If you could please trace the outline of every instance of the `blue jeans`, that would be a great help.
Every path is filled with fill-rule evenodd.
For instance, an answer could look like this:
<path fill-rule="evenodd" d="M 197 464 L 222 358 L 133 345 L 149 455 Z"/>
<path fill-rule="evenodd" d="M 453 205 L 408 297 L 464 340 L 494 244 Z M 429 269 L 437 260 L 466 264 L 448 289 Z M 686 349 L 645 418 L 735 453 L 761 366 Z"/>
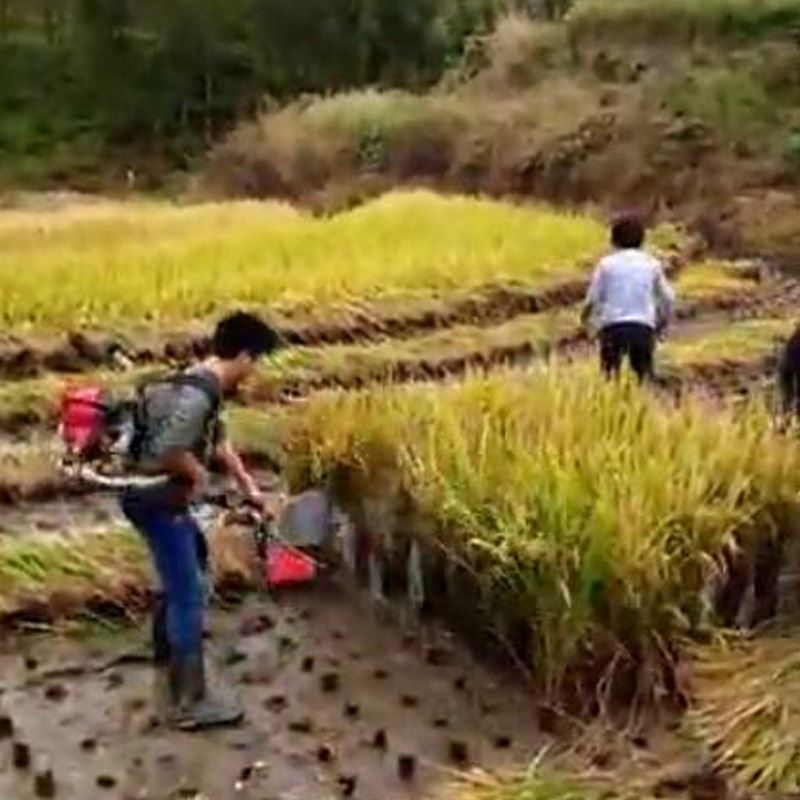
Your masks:
<path fill-rule="evenodd" d="M 203 549 L 205 540 L 196 522 L 189 513 L 137 501 L 136 497 L 129 494 L 122 497 L 121 505 L 124 514 L 146 541 L 160 582 L 163 600 L 157 608 L 154 623 L 154 636 L 157 661 L 163 661 L 171 654 L 178 659 L 198 654 L 202 647 L 204 600 L 202 573 L 205 567 Z M 162 625 L 166 630 L 166 643 L 158 642 Z"/>

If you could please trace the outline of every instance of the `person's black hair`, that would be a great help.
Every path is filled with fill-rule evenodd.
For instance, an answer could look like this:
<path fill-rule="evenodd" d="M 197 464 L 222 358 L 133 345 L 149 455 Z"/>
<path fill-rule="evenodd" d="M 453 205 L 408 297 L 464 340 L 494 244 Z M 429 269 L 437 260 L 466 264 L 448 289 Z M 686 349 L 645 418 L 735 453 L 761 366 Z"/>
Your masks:
<path fill-rule="evenodd" d="M 255 358 L 270 354 L 279 348 L 282 342 L 280 334 L 268 324 L 255 315 L 244 312 L 236 312 L 226 317 L 219 322 L 215 330 L 212 340 L 212 353 L 222 359 L 234 359 L 243 353 Z"/>
<path fill-rule="evenodd" d="M 611 230 L 611 238 L 613 246 L 619 249 L 633 249 L 640 248 L 643 244 L 645 240 L 645 228 L 640 218 L 634 215 L 626 215 L 618 218 L 612 223 Z"/>

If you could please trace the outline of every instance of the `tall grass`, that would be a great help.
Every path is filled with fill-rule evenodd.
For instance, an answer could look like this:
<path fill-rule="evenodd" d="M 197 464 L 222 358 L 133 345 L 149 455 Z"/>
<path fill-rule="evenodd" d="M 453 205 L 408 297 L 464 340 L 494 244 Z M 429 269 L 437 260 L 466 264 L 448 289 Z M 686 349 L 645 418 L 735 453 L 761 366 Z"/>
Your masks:
<path fill-rule="evenodd" d="M 332 479 L 369 529 L 390 538 L 410 531 L 407 515 L 399 530 L 395 511 L 409 497 L 421 535 L 476 571 L 482 610 L 504 631 L 509 623 L 524 625 L 531 643 L 523 657 L 544 686 L 555 692 L 579 677 L 581 667 L 591 666 L 590 682 L 602 682 L 617 667 L 637 673 L 638 691 L 648 693 L 660 679 L 661 659 L 702 620 L 701 590 L 710 562 L 735 534 L 744 539 L 761 526 L 779 525 L 787 505 L 793 507 L 799 486 L 797 448 L 773 435 L 767 411 L 755 404 L 741 413 L 709 408 L 697 399 L 675 409 L 630 385 L 603 383 L 591 367 L 549 368 L 520 379 L 519 374 L 478 377 L 444 388 L 421 388 L 319 398 L 306 405 L 287 437 L 290 475 L 295 488 Z"/>
<path fill-rule="evenodd" d="M 748 39 L 773 35 L 789 37 L 800 22 L 800 2 L 796 0 L 578 0 L 567 17 L 567 25 L 573 34 L 599 38 L 633 38 L 659 41 L 670 38 L 687 41 L 702 37 L 715 39 L 733 37 Z"/>
<path fill-rule="evenodd" d="M 320 221 L 275 204 L 237 203 L 180 208 L 165 206 L 114 206 L 59 215 L 0 213 L 0 247 L 4 253 L 0 274 L 0 319 L 7 326 L 67 326 L 186 319 L 229 308 L 232 304 L 321 304 L 404 293 L 428 294 L 503 280 L 542 281 L 575 274 L 586 260 L 603 250 L 605 236 L 601 224 L 590 218 L 461 197 L 446 198 L 423 192 L 390 195 L 357 210 Z"/>

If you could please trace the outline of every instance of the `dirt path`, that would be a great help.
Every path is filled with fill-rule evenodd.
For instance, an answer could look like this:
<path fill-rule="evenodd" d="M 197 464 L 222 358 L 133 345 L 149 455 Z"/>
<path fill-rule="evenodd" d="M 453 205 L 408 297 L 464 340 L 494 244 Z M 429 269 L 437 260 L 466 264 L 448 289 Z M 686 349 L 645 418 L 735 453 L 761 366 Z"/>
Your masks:
<path fill-rule="evenodd" d="M 277 603 L 254 600 L 237 612 L 217 613 L 212 620 L 212 654 L 244 701 L 249 720 L 243 728 L 199 735 L 179 734 L 152 727 L 149 703 L 150 671 L 146 664 L 118 666 L 100 673 L 86 671 L 136 643 L 129 635 L 91 644 L 50 637 L 5 642 L 0 660 L 3 690 L 0 711 L 13 719 L 16 740 L 30 746 L 34 762 L 43 757 L 51 764 L 60 799 L 91 800 L 101 797 L 158 800 L 176 797 L 239 798 L 246 800 L 315 800 L 351 796 L 369 800 L 428 797 L 456 767 L 474 763 L 484 767 L 525 766 L 545 741 L 534 725 L 533 701 L 511 676 L 493 675 L 442 633 L 404 639 L 396 626 L 383 624 L 373 611 L 359 607 L 345 591 L 327 586 L 312 593 L 283 598 Z M 33 797 L 34 771 L 13 768 L 11 740 L 0 741 L 0 797 L 26 800 Z M 412 780 L 402 781 L 398 774 L 398 757 L 411 756 L 417 769 Z M 335 691 L 323 692 L 320 683 L 324 674 L 339 675 L 340 685 Z M 78 675 L 44 678 L 48 670 L 74 666 Z M 274 627 L 248 636 L 240 635 L 249 623 L 257 630 Z M 380 731 L 385 732 L 387 747 L 382 749 Z"/>

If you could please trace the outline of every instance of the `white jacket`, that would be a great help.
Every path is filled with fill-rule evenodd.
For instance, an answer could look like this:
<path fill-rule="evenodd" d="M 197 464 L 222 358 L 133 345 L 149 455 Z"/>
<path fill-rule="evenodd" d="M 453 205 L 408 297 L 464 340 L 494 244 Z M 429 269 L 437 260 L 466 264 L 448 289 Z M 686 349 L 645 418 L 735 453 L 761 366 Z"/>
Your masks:
<path fill-rule="evenodd" d="M 668 321 L 674 309 L 675 295 L 666 278 L 661 264 L 656 258 L 639 249 L 618 250 L 601 260 L 594 273 L 585 303 L 590 307 L 590 319 L 594 327 L 602 329 L 610 325 L 621 323 L 637 323 L 646 325 L 655 330 Z"/>

